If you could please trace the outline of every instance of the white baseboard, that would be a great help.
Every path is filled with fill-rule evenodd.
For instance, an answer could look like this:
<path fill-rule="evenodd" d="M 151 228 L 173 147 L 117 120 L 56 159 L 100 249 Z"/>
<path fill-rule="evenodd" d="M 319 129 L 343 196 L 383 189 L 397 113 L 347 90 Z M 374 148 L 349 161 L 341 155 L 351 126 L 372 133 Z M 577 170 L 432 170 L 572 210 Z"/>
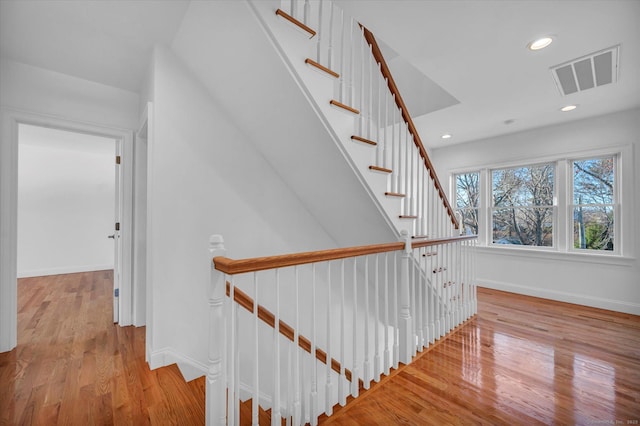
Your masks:
<path fill-rule="evenodd" d="M 108 270 L 114 269 L 114 264 L 109 264 L 107 265 L 96 265 L 74 266 L 70 266 L 50 268 L 32 270 L 20 271 L 17 272 L 17 278 L 22 278 L 44 276 L 65 274 L 85 272 Z"/>
<path fill-rule="evenodd" d="M 171 348 L 165 348 L 158 351 L 154 351 L 151 355 L 149 365 L 151 370 L 166 366 L 176 363 L 184 379 L 188 382 L 202 376 L 207 374 L 208 369 L 206 365 L 176 352 Z"/>
<path fill-rule="evenodd" d="M 640 315 L 640 304 L 625 301 L 601 298 L 579 294 L 532 287 L 484 279 L 478 279 L 478 286 L 483 287 L 547 299 L 593 307 L 636 315 Z"/>

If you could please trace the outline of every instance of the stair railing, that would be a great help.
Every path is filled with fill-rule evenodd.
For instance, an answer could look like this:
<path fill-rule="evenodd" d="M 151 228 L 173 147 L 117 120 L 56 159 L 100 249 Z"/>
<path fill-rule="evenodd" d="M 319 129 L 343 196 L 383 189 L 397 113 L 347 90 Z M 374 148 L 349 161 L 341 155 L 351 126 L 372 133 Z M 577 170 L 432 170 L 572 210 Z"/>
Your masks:
<path fill-rule="evenodd" d="M 375 147 L 370 171 L 388 174 L 385 196 L 402 199 L 399 219 L 412 221 L 412 235 L 438 237 L 455 235 L 459 224 L 419 135 L 375 38 L 372 33 L 349 16 L 330 0 L 282 0 L 281 7 L 276 13 L 308 28 L 310 32 L 305 33 L 315 42 L 315 57 L 307 58 L 306 63 L 336 80 L 332 104 L 357 115 L 356 123 L 352 140 Z"/>
<path fill-rule="evenodd" d="M 444 336 L 476 313 L 476 291 L 474 278 L 475 236 L 460 236 L 435 239 L 412 239 L 405 230 L 401 242 L 237 260 L 227 258 L 222 236 L 211 236 L 209 254 L 211 258 L 209 364 L 206 385 L 206 424 L 240 424 L 240 402 L 252 399 L 252 423 L 258 425 L 259 407 L 269 409 L 273 426 L 287 418 L 287 424 L 317 424 L 319 416 L 330 416 L 336 406 L 343 406 L 402 363 L 407 365 L 417 353 Z"/>

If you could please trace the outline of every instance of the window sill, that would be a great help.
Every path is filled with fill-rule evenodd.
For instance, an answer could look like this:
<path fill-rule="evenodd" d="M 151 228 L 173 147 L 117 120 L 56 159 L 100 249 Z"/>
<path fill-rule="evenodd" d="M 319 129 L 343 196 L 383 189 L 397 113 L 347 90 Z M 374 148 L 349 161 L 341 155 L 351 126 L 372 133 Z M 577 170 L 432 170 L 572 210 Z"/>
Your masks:
<path fill-rule="evenodd" d="M 567 252 L 562 252 L 552 249 L 540 249 L 516 247 L 507 247 L 483 246 L 477 245 L 478 252 L 487 254 L 534 258 L 546 260 L 579 262 L 584 263 L 623 266 L 631 267 L 635 262 L 636 258 L 610 254 L 589 253 Z"/>

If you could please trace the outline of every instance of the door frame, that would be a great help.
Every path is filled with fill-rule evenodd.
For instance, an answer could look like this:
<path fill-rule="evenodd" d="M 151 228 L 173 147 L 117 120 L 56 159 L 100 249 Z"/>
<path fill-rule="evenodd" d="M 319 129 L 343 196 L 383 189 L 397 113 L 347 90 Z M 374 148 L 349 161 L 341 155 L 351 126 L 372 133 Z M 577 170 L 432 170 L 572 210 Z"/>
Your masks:
<path fill-rule="evenodd" d="M 0 352 L 10 351 L 17 346 L 17 208 L 18 182 L 18 128 L 20 124 L 32 125 L 111 138 L 122 144 L 122 156 L 121 160 L 123 183 L 121 229 L 122 246 L 121 283 L 119 298 L 120 326 L 132 325 L 132 290 L 131 286 L 132 256 L 133 166 L 133 131 L 114 127 L 109 127 L 91 123 L 70 120 L 3 107 L 1 111 L 0 134 L 0 216 Z"/>

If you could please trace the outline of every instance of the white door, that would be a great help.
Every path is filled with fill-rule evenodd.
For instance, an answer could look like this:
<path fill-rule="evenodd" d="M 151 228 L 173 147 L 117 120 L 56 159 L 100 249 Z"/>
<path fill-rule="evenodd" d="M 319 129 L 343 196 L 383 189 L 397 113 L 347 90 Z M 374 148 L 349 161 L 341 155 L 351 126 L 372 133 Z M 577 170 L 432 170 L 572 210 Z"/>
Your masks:
<path fill-rule="evenodd" d="M 109 238 L 114 238 L 114 261 L 113 284 L 113 319 L 114 323 L 119 323 L 120 299 L 119 294 L 121 281 L 122 257 L 121 223 L 122 213 L 122 204 L 123 183 L 121 162 L 122 144 L 122 140 L 116 140 L 115 167 L 115 198 L 114 233 Z"/>

